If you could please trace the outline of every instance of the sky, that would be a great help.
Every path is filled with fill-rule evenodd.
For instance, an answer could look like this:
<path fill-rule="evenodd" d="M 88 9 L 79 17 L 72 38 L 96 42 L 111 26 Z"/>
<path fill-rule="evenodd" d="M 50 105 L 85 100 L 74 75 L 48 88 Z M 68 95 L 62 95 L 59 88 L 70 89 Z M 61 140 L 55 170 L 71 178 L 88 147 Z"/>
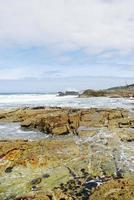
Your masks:
<path fill-rule="evenodd" d="M 61 90 L 81 90 L 89 88 L 96 89 L 100 89 L 120 85 L 124 85 L 134 83 L 134 0 L 0 0 L 0 92 L 55 92 Z"/>

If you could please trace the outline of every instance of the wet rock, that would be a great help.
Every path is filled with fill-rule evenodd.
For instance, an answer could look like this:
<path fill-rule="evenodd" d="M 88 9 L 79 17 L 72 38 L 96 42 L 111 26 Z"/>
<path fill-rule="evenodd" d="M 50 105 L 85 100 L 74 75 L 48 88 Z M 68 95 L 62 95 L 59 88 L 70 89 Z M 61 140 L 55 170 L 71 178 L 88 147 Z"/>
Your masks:
<path fill-rule="evenodd" d="M 94 145 L 93 147 L 89 147 L 91 148 L 89 156 L 89 162 L 88 169 L 90 173 L 94 176 L 101 176 L 105 175 L 107 176 L 111 176 L 116 172 L 116 168 L 115 161 L 113 157 L 112 152 L 107 150 L 104 146 L 100 145 Z"/>
<path fill-rule="evenodd" d="M 30 182 L 32 185 L 36 185 L 41 183 L 42 179 L 40 178 L 36 178 L 34 179 Z"/>

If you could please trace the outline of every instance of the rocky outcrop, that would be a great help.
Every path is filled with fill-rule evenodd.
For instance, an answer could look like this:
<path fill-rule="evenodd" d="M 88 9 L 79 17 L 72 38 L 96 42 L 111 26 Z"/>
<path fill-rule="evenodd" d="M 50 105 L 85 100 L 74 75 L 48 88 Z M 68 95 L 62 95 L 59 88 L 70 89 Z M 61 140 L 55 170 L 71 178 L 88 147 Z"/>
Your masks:
<path fill-rule="evenodd" d="M 100 96 L 104 97 L 102 96 L 107 96 L 107 92 L 103 90 L 97 90 L 99 91 L 89 89 L 87 90 L 86 90 L 83 92 L 81 92 L 83 93 L 78 96 L 81 97 L 102 97 Z"/>
<path fill-rule="evenodd" d="M 67 91 L 63 92 L 58 92 L 58 96 L 69 96 L 73 95 L 74 96 L 78 96 L 79 94 L 79 92 L 73 91 Z"/>
<path fill-rule="evenodd" d="M 127 111 L 123 109 L 97 109 L 93 108 L 89 109 L 79 109 L 63 108 L 65 109 L 59 108 L 40 108 L 38 109 L 27 108 L 23 109 L 20 109 L 7 112 L 0 113 L 0 121 L 4 121 L 21 122 L 21 127 L 24 128 L 33 129 L 37 129 L 48 134 L 60 135 L 65 134 L 72 133 L 77 134 L 77 130 L 80 126 L 93 127 L 108 127 L 109 129 L 118 128 L 134 128 L 134 119 L 132 115 L 130 118 L 128 111 Z"/>
<path fill-rule="evenodd" d="M 113 98 L 128 97 L 134 97 L 134 84 L 130 85 L 129 85 L 121 87 L 117 87 L 101 90 L 94 90 L 88 89 L 82 92 L 83 93 L 78 96 L 81 97 L 109 97 Z"/>

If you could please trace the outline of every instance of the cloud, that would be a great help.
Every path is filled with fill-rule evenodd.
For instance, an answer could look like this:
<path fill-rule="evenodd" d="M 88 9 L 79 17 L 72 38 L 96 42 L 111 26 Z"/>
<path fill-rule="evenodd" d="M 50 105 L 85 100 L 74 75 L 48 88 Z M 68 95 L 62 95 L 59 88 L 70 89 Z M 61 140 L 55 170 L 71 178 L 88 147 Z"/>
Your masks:
<path fill-rule="evenodd" d="M 97 64 L 93 64 L 90 68 L 89 65 L 71 65 L 61 66 L 57 65 L 51 66 L 52 67 L 46 65 L 36 66 L 31 65 L 33 66 L 14 67 L 10 67 L 0 68 L 0 80 L 23 80 L 21 81 L 30 80 L 35 80 L 56 79 L 62 79 L 64 85 L 65 78 L 69 78 L 74 79 L 78 77 L 82 79 L 82 80 L 88 76 L 91 77 L 111 77 L 130 78 L 130 79 L 134 77 L 134 66 L 132 65 L 115 65 Z"/>
<path fill-rule="evenodd" d="M 17 0 L 0 0 L 0 80 L 4 81 L 5 80 L 20 81 L 24 82 L 29 80 L 35 82 L 39 80 L 50 79 L 56 80 L 60 79 L 60 86 L 65 84 L 66 80 L 80 79 L 77 82 L 80 88 L 83 80 L 86 86 L 87 76 L 98 77 L 98 76 L 105 77 L 113 76 L 122 78 L 125 77 L 128 79 L 134 77 L 134 8 L 134 0 L 25 0 L 21 1 Z M 73 81 L 71 83 L 75 84 Z"/>
<path fill-rule="evenodd" d="M 123 52 L 134 51 L 134 0 L 62 0 L 25 0 L 21 1 L 15 0 L 0 0 L 0 44 L 4 46 L 14 46 L 18 45 L 35 46 L 51 46 L 60 52 L 73 50 L 82 49 L 88 54 L 104 51 L 108 49 L 115 49 L 123 53 Z"/>
<path fill-rule="evenodd" d="M 26 67 L 16 67 L 8 68 L 10 67 L 0 68 L 0 80 L 19 80 L 30 79 L 28 80 L 33 79 L 40 79 L 46 77 L 44 76 L 49 76 L 49 74 L 52 76 L 58 72 L 54 71 L 50 71 L 46 69 L 43 67 L 37 66 L 39 67 L 30 67 L 24 66 Z"/>

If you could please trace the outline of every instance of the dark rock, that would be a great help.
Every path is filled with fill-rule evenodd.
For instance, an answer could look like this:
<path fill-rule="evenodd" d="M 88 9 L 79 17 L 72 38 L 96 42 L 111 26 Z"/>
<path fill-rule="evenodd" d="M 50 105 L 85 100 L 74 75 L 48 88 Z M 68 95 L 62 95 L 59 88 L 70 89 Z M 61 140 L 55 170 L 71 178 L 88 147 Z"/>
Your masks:
<path fill-rule="evenodd" d="M 11 173 L 13 169 L 13 167 L 9 167 L 5 169 L 5 173 Z"/>
<path fill-rule="evenodd" d="M 43 106 L 39 106 L 38 107 L 34 107 L 31 109 L 35 110 L 44 109 L 46 108 Z"/>
<path fill-rule="evenodd" d="M 31 184 L 36 185 L 36 184 L 40 184 L 42 180 L 41 178 L 36 178 L 32 180 L 31 183 Z"/>
<path fill-rule="evenodd" d="M 49 178 L 51 176 L 48 174 L 43 174 L 42 178 Z"/>
<path fill-rule="evenodd" d="M 32 191 L 38 191 L 40 189 L 38 188 L 34 185 L 33 187 L 32 185 Z"/>
<path fill-rule="evenodd" d="M 73 91 L 68 91 L 64 92 L 58 92 L 58 96 L 64 96 L 75 95 L 79 95 L 79 92 Z"/>
<path fill-rule="evenodd" d="M 92 190 L 92 188 L 98 187 L 96 186 L 99 185 L 95 182 L 88 182 L 86 183 L 85 184 L 85 188 Z"/>

